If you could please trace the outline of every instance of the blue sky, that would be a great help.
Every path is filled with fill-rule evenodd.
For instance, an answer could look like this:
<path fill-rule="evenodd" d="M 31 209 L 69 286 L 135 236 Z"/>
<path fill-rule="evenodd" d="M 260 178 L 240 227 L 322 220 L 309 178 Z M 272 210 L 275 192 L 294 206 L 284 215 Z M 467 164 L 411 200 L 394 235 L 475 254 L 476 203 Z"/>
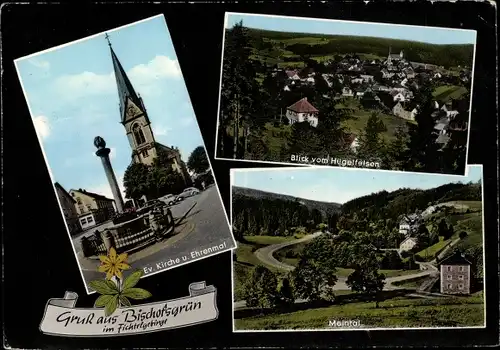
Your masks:
<path fill-rule="evenodd" d="M 440 44 L 475 44 L 476 40 L 476 32 L 473 30 L 453 30 L 444 28 L 422 27 L 409 26 L 392 24 L 391 25 L 356 22 L 346 22 L 335 20 L 328 20 L 308 19 L 287 17 L 229 13 L 227 15 L 226 28 L 231 28 L 234 24 L 243 20 L 243 25 L 247 27 L 286 32 L 310 33 L 342 35 L 365 36 L 398 39 Z"/>
<path fill-rule="evenodd" d="M 468 166 L 467 176 L 454 176 L 446 175 L 396 172 L 375 170 L 361 170 L 341 168 L 328 168 L 324 167 L 312 168 L 307 167 L 299 168 L 290 168 L 268 169 L 245 171 L 234 171 L 232 177 L 232 185 L 294 196 L 301 198 L 329 202 L 343 203 L 359 197 L 383 190 L 392 191 L 402 188 L 425 189 L 434 188 L 445 184 L 461 182 L 463 183 L 476 182 L 482 178 L 482 166 Z"/>
<path fill-rule="evenodd" d="M 111 196 L 102 164 L 95 154 L 94 137 L 99 135 L 105 139 L 111 151 L 111 161 L 121 187 L 124 172 L 131 161 L 131 151 L 124 128 L 120 123 L 119 100 L 109 47 L 103 33 L 98 35 L 16 60 L 16 65 L 25 93 L 36 130 L 45 152 L 53 178 L 68 190 L 72 188 L 81 188 Z M 192 150 L 203 143 L 164 17 L 160 15 L 119 29 L 107 31 L 115 53 L 121 62 L 137 92 L 142 96 L 151 121 L 156 140 L 168 146 L 174 145 L 180 149 L 182 158 L 186 161 Z"/>

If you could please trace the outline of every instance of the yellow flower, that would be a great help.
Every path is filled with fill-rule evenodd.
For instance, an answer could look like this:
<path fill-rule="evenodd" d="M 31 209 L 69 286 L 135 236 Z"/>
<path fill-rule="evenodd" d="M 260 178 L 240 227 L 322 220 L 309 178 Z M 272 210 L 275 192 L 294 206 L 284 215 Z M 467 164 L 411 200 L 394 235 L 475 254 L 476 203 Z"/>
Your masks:
<path fill-rule="evenodd" d="M 124 253 L 117 255 L 115 248 L 111 247 L 109 251 L 109 256 L 104 256 L 102 255 L 98 257 L 101 261 L 101 264 L 98 269 L 99 273 L 100 272 L 106 273 L 106 278 L 110 279 L 114 276 L 121 279 L 122 277 L 122 271 L 125 270 L 130 269 L 130 266 L 126 262 L 127 257 L 128 257 L 127 253 Z"/>

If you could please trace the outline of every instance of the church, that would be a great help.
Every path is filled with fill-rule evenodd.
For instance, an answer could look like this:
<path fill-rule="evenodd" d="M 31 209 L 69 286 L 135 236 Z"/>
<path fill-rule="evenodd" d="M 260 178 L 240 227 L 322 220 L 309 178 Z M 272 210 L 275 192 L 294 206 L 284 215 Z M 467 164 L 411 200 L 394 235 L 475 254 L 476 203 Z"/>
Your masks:
<path fill-rule="evenodd" d="M 132 152 L 132 162 L 137 163 L 141 163 L 150 166 L 160 153 L 164 153 L 170 166 L 181 175 L 184 180 L 186 187 L 191 186 L 192 182 L 185 163 L 181 158 L 180 151 L 176 148 L 166 146 L 156 141 L 153 132 L 151 124 L 146 108 L 140 95 L 135 90 L 117 56 L 114 51 L 107 35 L 106 36 L 110 49 L 119 98 L 119 102 L 120 120 L 125 129 Z"/>

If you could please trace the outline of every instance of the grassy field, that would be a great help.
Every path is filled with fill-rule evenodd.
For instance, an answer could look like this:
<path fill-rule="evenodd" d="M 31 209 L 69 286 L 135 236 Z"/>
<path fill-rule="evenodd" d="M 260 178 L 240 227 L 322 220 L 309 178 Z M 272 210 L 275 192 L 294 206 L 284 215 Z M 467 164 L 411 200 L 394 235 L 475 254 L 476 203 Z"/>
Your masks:
<path fill-rule="evenodd" d="M 376 308 L 374 302 L 361 302 L 297 311 L 289 313 L 250 317 L 235 320 L 235 328 L 239 330 L 308 329 L 327 329 L 329 320 L 338 319 L 344 319 L 359 320 L 363 328 L 426 327 L 450 327 L 482 326 L 484 322 L 484 301 L 482 291 L 468 297 L 453 297 L 438 299 L 430 299 L 401 297 L 387 300 L 380 303 L 380 307 Z"/>
<path fill-rule="evenodd" d="M 267 154 L 267 158 L 262 160 L 273 161 L 281 161 L 283 157 L 283 153 L 288 154 L 287 151 L 289 145 L 288 142 L 291 132 L 291 126 L 287 125 L 283 125 L 280 127 L 276 127 L 271 123 L 267 123 L 263 132 L 261 138 L 266 145 L 268 149 Z M 284 115 L 282 119 L 285 119 Z"/>
<path fill-rule="evenodd" d="M 440 237 L 438 242 L 431 246 L 427 247 L 427 248 L 422 250 L 415 254 L 424 259 L 425 259 L 427 256 L 428 260 L 432 260 L 438 252 L 442 250 L 445 246 L 453 240 L 454 239 L 443 240 L 443 237 Z"/>
<path fill-rule="evenodd" d="M 233 263 L 234 275 L 234 290 L 235 300 L 237 301 L 242 299 L 244 284 L 248 279 L 254 266 L 262 264 L 254 254 L 255 250 L 271 244 L 276 244 L 296 239 L 293 237 L 271 236 L 244 236 L 246 243 L 239 242 L 236 251 L 236 259 Z M 278 272 L 271 266 L 266 266 L 271 270 Z"/>
<path fill-rule="evenodd" d="M 438 212 L 437 214 L 433 214 L 432 216 L 436 222 L 442 217 L 446 217 L 447 221 L 454 226 L 454 235 L 448 240 L 444 241 L 440 238 L 439 242 L 417 253 L 420 257 L 425 258 L 426 254 L 426 250 L 429 257 L 433 256 L 445 246 L 449 242 L 459 238 L 459 234 L 463 231 L 467 232 L 467 237 L 458 243 L 457 247 L 460 248 L 466 249 L 470 247 L 481 247 L 483 243 L 482 207 L 482 201 L 453 201 L 453 203 L 467 205 L 472 212 L 457 213 L 448 215 L 443 212 Z"/>
<path fill-rule="evenodd" d="M 446 102 L 452 99 L 458 99 L 467 92 L 466 88 L 462 86 L 448 85 L 442 85 L 444 86 L 439 86 L 434 90 L 433 95 L 435 99 L 441 102 Z"/>
<path fill-rule="evenodd" d="M 345 98 L 335 108 L 350 108 L 353 112 L 353 118 L 345 121 L 342 125 L 347 128 L 353 133 L 359 136 L 365 128 L 369 118 L 374 111 L 363 109 L 359 101 L 354 98 Z M 405 127 L 407 123 L 404 119 L 391 115 L 379 112 L 378 115 L 385 125 L 387 130 L 382 135 L 385 141 L 391 141 L 394 137 L 397 127 Z"/>

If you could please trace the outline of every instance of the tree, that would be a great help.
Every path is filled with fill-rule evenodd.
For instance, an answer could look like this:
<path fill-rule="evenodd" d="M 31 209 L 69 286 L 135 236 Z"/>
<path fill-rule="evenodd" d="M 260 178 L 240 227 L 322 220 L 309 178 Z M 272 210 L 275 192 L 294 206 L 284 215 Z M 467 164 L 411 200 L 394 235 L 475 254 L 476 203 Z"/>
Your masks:
<path fill-rule="evenodd" d="M 437 228 L 438 236 L 441 236 L 445 240 L 449 239 L 451 237 L 453 229 L 452 225 L 448 225 L 445 219 L 443 217 L 438 224 Z"/>
<path fill-rule="evenodd" d="M 219 151 L 223 153 L 225 157 L 232 157 L 235 150 L 239 153 L 238 148 L 230 147 L 235 144 L 239 145 L 238 137 L 239 133 L 239 127 L 242 122 L 251 124 L 253 120 L 252 115 L 259 115 L 261 111 L 259 108 L 260 96 L 259 87 L 256 79 L 256 72 L 253 61 L 249 58 L 252 52 L 250 37 L 241 20 L 230 29 L 226 31 L 222 75 L 221 100 L 221 113 L 219 123 L 219 131 L 223 144 L 219 143 Z M 226 144 L 228 139 L 223 136 L 230 134 L 229 129 L 232 126 L 236 132 L 232 132 L 233 145 Z"/>
<path fill-rule="evenodd" d="M 253 270 L 250 278 L 245 285 L 244 298 L 248 307 L 258 307 L 262 309 L 266 308 L 275 307 L 277 300 L 277 282 L 276 275 L 268 269 L 258 264 Z"/>
<path fill-rule="evenodd" d="M 325 236 L 319 236 L 306 245 L 302 253 L 298 266 L 293 270 L 292 275 L 296 292 L 298 296 L 311 301 L 317 301 L 323 299 L 331 300 L 334 297 L 333 292 L 333 288 L 337 280 L 336 271 L 331 239 Z"/>
<path fill-rule="evenodd" d="M 402 170 L 406 169 L 407 165 L 407 161 L 409 154 L 409 150 L 408 146 L 409 138 L 407 134 L 407 130 L 403 127 L 400 126 L 396 128 L 395 135 L 394 139 L 390 142 L 387 148 L 386 159 L 388 169 L 389 168 L 392 170 Z"/>
<path fill-rule="evenodd" d="M 288 307 L 294 304 L 295 303 L 294 288 L 291 283 L 289 278 L 287 277 L 282 280 L 282 284 L 279 290 L 278 297 L 278 302 L 280 306 L 284 307 Z"/>
<path fill-rule="evenodd" d="M 124 182 L 125 192 L 126 198 L 131 199 L 138 199 L 144 195 L 148 195 L 150 191 L 148 187 L 148 175 L 149 171 L 148 166 L 141 163 L 131 163 L 127 168 L 124 174 Z"/>
<path fill-rule="evenodd" d="M 147 180 L 147 184 L 150 194 L 156 198 L 166 194 L 178 193 L 182 192 L 183 188 L 185 187 L 184 181 L 181 175 L 171 167 L 166 168 L 158 166 L 154 166 L 149 169 Z"/>
<path fill-rule="evenodd" d="M 434 109 L 432 93 L 432 87 L 428 84 L 424 84 L 416 95 L 415 102 L 417 106 L 417 113 L 415 119 L 417 125 L 409 124 L 409 141 L 408 148 L 409 150 L 408 169 L 429 172 L 436 172 L 439 167 L 439 161 L 438 152 L 439 148 L 436 142 L 436 136 L 434 130 L 435 123 L 432 116 Z"/>
<path fill-rule="evenodd" d="M 380 159 L 385 153 L 385 147 L 384 142 L 380 134 L 387 130 L 382 120 L 377 116 L 379 115 L 375 112 L 370 115 L 363 133 L 362 134 L 359 141 L 359 147 L 357 152 L 358 156 L 364 159 L 374 159 L 372 160 Z"/>
<path fill-rule="evenodd" d="M 379 294 L 383 289 L 385 282 L 385 275 L 378 272 L 379 266 L 375 255 L 372 253 L 361 259 L 356 265 L 353 272 L 348 277 L 346 283 L 353 291 L 364 293 L 374 296 L 377 309 L 379 306 Z"/>
<path fill-rule="evenodd" d="M 188 159 L 187 165 L 190 170 L 195 172 L 196 174 L 200 174 L 206 171 L 209 167 L 209 163 L 206 152 L 203 146 L 198 146 L 193 150 Z"/>
<path fill-rule="evenodd" d="M 311 157 L 318 156 L 322 155 L 322 143 L 320 137 L 317 135 L 316 128 L 312 127 L 308 122 L 300 122 L 292 125 L 292 130 L 290 140 L 290 153 L 293 154 L 307 155 Z"/>

